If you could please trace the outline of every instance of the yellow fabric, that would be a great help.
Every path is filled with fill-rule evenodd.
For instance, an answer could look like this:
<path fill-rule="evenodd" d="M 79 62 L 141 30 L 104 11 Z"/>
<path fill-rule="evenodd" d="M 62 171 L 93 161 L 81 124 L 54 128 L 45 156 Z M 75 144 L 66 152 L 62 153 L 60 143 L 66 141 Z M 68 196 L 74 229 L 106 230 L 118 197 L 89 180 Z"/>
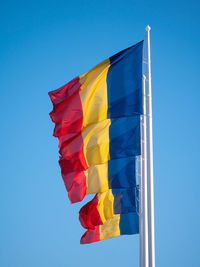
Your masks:
<path fill-rule="evenodd" d="M 83 127 L 84 127 L 92 123 L 95 123 L 99 121 L 105 120 L 107 117 L 108 102 L 107 99 L 107 81 L 106 83 L 108 68 L 109 70 L 110 63 L 109 59 L 107 59 L 102 62 L 87 72 L 79 76 L 80 78 L 80 83 L 82 84 L 80 93 L 81 103 L 82 101 L 83 115 Z"/>
<path fill-rule="evenodd" d="M 108 180 L 108 163 L 106 162 L 107 163 L 92 166 L 89 168 L 84 172 L 86 177 L 87 189 L 87 194 L 90 194 L 104 192 L 108 190 L 109 189 Z"/>
<path fill-rule="evenodd" d="M 113 207 L 114 201 L 114 197 L 110 188 L 108 191 L 102 193 L 98 193 L 98 202 L 97 209 L 101 218 L 102 222 L 105 223 L 106 221 L 114 216 Z"/>
<path fill-rule="evenodd" d="M 109 151 L 109 127 L 111 123 L 110 119 L 108 119 L 95 124 L 93 124 L 88 126 L 82 130 L 82 134 L 84 145 L 84 152 L 85 158 L 89 167 L 93 165 L 95 165 L 107 162 L 110 158 Z"/>
<path fill-rule="evenodd" d="M 120 235 L 120 229 L 119 225 L 120 221 L 120 215 L 115 215 L 115 216 L 107 221 L 106 222 L 105 224 L 101 225 L 100 226 L 100 240 L 102 240 L 118 236 Z"/>

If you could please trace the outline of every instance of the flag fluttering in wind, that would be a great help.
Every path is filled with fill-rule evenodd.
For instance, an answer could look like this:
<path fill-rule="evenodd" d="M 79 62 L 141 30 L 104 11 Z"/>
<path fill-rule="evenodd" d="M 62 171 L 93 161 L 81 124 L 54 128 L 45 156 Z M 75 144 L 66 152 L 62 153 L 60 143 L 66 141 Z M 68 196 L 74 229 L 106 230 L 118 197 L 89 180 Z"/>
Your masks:
<path fill-rule="evenodd" d="M 52 120 L 55 124 L 54 133 L 53 135 L 59 139 L 59 149 L 60 157 L 59 161 L 62 177 L 68 193 L 69 200 L 73 203 L 82 201 L 86 194 L 96 194 L 92 200 L 82 207 L 79 213 L 79 218 L 82 226 L 87 229 L 81 240 L 82 244 L 89 243 L 125 234 L 135 234 L 139 232 L 139 224 L 136 175 L 136 157 L 141 154 L 140 133 L 140 117 L 142 113 L 142 72 L 143 40 L 135 45 L 126 49 L 111 57 L 105 60 L 87 72 L 75 78 L 71 81 L 57 90 L 49 92 L 49 95 L 53 104 L 53 110 L 50 114 Z"/>

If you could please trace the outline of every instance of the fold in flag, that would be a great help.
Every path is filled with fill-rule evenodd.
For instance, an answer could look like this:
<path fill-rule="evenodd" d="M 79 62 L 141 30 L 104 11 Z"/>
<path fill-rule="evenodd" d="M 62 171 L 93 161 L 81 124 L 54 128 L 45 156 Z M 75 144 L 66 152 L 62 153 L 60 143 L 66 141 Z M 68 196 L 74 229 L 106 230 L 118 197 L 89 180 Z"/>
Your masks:
<path fill-rule="evenodd" d="M 104 224 L 107 220 L 112 218 L 116 214 L 122 214 L 132 212 L 137 212 L 136 208 L 137 204 L 136 199 L 136 188 L 132 188 L 127 190 L 118 190 L 110 189 L 103 193 L 98 193 L 92 200 L 82 207 L 79 213 L 79 218 L 81 223 L 84 228 L 89 229 L 94 229 L 95 226 Z"/>
<path fill-rule="evenodd" d="M 125 234 L 136 234 L 139 230 L 138 218 L 136 174 L 136 157 L 140 155 L 140 116 L 142 113 L 142 74 L 143 40 L 135 45 L 128 48 L 105 60 L 97 65 L 87 72 L 75 78 L 67 84 L 56 90 L 49 92 L 49 95 L 53 104 L 53 109 L 50 116 L 55 125 L 54 131 L 53 135 L 59 139 L 59 151 L 60 157 L 59 161 L 62 177 L 67 190 L 69 199 L 72 203 L 82 201 L 86 194 L 96 194 L 92 200 L 82 207 L 79 213 L 79 218 L 83 227 L 87 229 L 86 233 L 81 237 L 81 244 L 89 243 Z"/>
<path fill-rule="evenodd" d="M 127 214 L 115 215 L 114 217 L 108 220 L 107 220 L 105 224 L 96 226 L 94 229 L 89 229 L 85 232 L 80 241 L 81 244 L 85 244 L 94 242 L 122 235 L 138 234 L 139 230 L 139 217 L 137 213 L 129 213 Z"/>

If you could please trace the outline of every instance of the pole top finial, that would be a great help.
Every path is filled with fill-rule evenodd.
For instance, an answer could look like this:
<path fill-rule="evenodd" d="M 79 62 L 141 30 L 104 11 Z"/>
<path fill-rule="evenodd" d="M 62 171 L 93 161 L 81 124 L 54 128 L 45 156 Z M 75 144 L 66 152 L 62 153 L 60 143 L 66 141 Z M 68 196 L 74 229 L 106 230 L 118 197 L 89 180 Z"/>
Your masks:
<path fill-rule="evenodd" d="M 151 28 L 148 24 L 145 29 L 146 31 L 150 31 L 151 29 Z"/>

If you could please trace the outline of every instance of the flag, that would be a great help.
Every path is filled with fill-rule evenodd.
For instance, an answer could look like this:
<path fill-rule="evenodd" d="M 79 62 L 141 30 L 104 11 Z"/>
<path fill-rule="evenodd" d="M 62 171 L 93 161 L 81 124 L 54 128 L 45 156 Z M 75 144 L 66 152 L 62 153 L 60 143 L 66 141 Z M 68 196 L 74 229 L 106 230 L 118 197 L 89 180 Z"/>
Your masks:
<path fill-rule="evenodd" d="M 143 40 L 135 45 L 128 48 L 103 61 L 84 74 L 80 75 L 59 89 L 49 92 L 49 95 L 53 104 L 53 109 L 50 116 L 55 125 L 54 131 L 53 135 L 59 139 L 59 162 L 61 169 L 61 174 L 68 193 L 69 200 L 73 203 L 80 201 L 88 194 L 96 194 L 92 200 L 82 207 L 79 213 L 79 218 L 82 226 L 88 230 L 81 239 L 81 243 L 89 243 L 124 234 L 133 234 L 138 233 L 138 227 L 136 169 L 136 157 L 140 155 L 140 116 L 142 113 L 142 70 Z"/>

